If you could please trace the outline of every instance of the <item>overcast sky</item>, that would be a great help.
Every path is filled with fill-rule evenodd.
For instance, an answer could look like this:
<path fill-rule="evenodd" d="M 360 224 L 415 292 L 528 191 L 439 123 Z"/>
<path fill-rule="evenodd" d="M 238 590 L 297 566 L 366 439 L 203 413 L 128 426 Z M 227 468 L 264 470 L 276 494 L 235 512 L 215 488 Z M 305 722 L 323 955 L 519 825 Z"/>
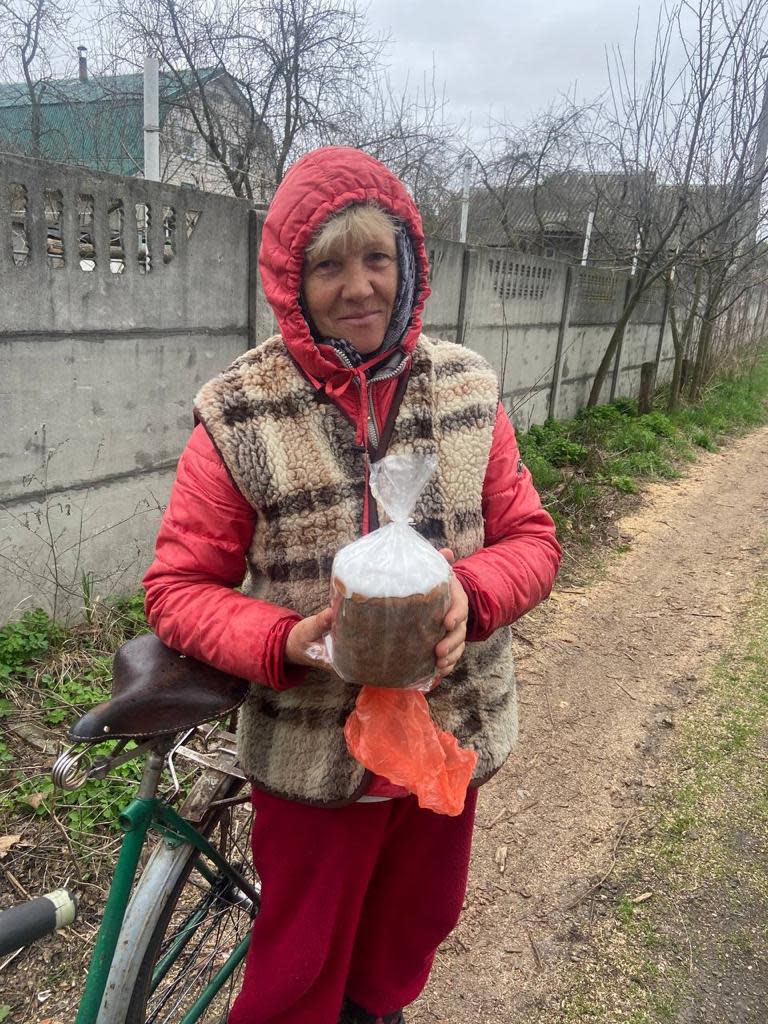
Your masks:
<path fill-rule="evenodd" d="M 421 81 L 424 71 L 431 70 L 433 55 L 438 77 L 443 81 L 455 115 L 465 120 L 471 110 L 474 127 L 485 125 L 491 105 L 499 116 L 505 110 L 515 125 L 526 121 L 560 93 L 571 92 L 576 82 L 578 99 L 592 99 L 606 87 L 605 47 L 618 44 L 631 55 L 638 12 L 637 0 L 489 0 L 370 0 L 368 18 L 375 29 L 389 32 L 392 38 L 390 61 L 393 80 L 401 84 L 409 70 L 412 80 Z M 659 0 L 646 0 L 641 4 L 638 50 L 644 57 L 652 50 Z"/>

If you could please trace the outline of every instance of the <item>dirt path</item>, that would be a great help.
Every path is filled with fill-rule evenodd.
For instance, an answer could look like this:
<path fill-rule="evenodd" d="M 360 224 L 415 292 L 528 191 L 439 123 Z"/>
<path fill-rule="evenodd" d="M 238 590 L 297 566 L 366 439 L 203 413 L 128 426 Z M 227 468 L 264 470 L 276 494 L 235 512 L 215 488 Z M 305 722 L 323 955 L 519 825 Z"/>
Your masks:
<path fill-rule="evenodd" d="M 761 429 L 719 453 L 703 455 L 685 479 L 648 488 L 641 511 L 618 524 L 629 551 L 610 557 L 604 578 L 583 587 L 565 588 L 518 626 L 518 673 L 521 703 L 521 743 L 515 756 L 481 794 L 470 888 L 461 924 L 439 953 L 428 991 L 409 1013 L 414 1023 L 508 1024 L 536 1007 L 540 997 L 554 987 L 562 964 L 579 960 L 589 901 L 582 898 L 610 872 L 618 842 L 646 792 L 658 781 L 657 751 L 674 730 L 675 721 L 696 698 L 699 678 L 718 657 L 765 561 L 764 541 L 768 522 L 768 429 Z"/>

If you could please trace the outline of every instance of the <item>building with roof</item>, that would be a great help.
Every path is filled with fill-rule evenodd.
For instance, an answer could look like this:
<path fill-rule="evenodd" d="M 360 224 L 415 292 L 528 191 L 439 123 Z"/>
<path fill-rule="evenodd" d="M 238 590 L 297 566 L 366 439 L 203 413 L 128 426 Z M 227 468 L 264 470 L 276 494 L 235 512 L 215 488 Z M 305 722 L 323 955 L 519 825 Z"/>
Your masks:
<path fill-rule="evenodd" d="M 510 247 L 540 256 L 578 262 L 582 258 L 587 230 L 590 234 L 589 261 L 613 263 L 631 260 L 636 244 L 635 212 L 638 206 L 631 195 L 641 187 L 639 180 L 630 175 L 569 170 L 546 175 L 537 185 L 513 185 L 495 190 L 487 187 L 475 189 L 470 200 L 470 240 L 481 244 Z"/>
<path fill-rule="evenodd" d="M 92 78 L 88 73 L 85 58 L 81 53 L 79 78 L 41 81 L 32 97 L 25 83 L 0 84 L 0 151 L 84 166 L 120 175 L 131 176 L 143 174 L 143 73 Z M 268 128 L 260 122 L 254 132 L 252 111 L 235 81 L 222 69 L 203 69 L 193 76 L 192 72 L 160 72 L 160 164 L 162 181 L 230 195 L 232 188 L 222 165 L 209 151 L 205 141 L 196 128 L 192 109 L 200 107 L 199 88 L 204 90 L 205 102 L 221 126 L 228 164 L 239 168 L 247 155 L 255 201 L 267 201 L 272 191 L 274 175 L 274 145 Z"/>

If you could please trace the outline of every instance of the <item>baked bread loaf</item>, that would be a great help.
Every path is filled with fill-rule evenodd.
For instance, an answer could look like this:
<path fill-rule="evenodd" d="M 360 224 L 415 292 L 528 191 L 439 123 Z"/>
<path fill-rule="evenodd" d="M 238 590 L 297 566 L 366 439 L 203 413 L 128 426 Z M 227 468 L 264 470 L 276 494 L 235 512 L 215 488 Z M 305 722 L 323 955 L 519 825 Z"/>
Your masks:
<path fill-rule="evenodd" d="M 404 596 L 370 596 L 351 589 L 336 575 L 333 580 L 332 606 L 334 610 L 332 632 L 334 669 L 346 681 L 369 686 L 391 688 L 405 688 L 431 680 L 435 673 L 434 647 L 445 634 L 443 621 L 450 605 L 450 591 L 449 578 L 424 593 L 415 593 Z"/>

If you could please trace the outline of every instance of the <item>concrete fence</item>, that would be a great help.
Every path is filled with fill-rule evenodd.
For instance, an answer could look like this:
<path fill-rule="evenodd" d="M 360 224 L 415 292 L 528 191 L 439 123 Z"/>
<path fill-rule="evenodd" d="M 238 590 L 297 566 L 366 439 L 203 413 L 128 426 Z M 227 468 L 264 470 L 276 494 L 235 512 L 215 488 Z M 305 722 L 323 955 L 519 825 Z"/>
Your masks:
<path fill-rule="evenodd" d="M 517 427 L 524 429 L 549 417 L 567 418 L 585 405 L 595 374 L 623 305 L 629 278 L 626 273 L 579 267 L 506 250 L 477 247 L 466 251 L 459 243 L 429 240 L 433 293 L 426 308 L 425 331 L 460 341 L 484 355 L 499 373 L 504 403 Z M 608 376 L 602 397 L 605 401 L 617 394 L 637 394 L 641 365 L 644 361 L 655 361 L 662 377 L 672 363 L 671 337 L 662 328 L 663 294 L 655 287 L 640 303 L 627 332 L 613 375 Z"/>
<path fill-rule="evenodd" d="M 132 591 L 149 561 L 159 516 L 167 499 L 176 461 L 192 427 L 191 402 L 198 387 L 248 347 L 274 331 L 274 321 L 258 281 L 257 256 L 262 216 L 239 200 L 23 158 L 0 156 L 0 539 L 0 623 L 37 604 L 63 611 L 90 595 Z M 486 356 L 499 372 L 505 404 L 518 427 L 572 414 L 584 404 L 627 287 L 627 275 L 563 264 L 501 249 L 468 248 L 457 243 L 429 239 L 432 293 L 425 314 L 425 331 L 472 347 Z M 663 332 L 661 296 L 653 292 L 637 311 L 603 396 L 637 392 L 641 362 L 654 359 L 663 374 L 672 354 Z"/>

